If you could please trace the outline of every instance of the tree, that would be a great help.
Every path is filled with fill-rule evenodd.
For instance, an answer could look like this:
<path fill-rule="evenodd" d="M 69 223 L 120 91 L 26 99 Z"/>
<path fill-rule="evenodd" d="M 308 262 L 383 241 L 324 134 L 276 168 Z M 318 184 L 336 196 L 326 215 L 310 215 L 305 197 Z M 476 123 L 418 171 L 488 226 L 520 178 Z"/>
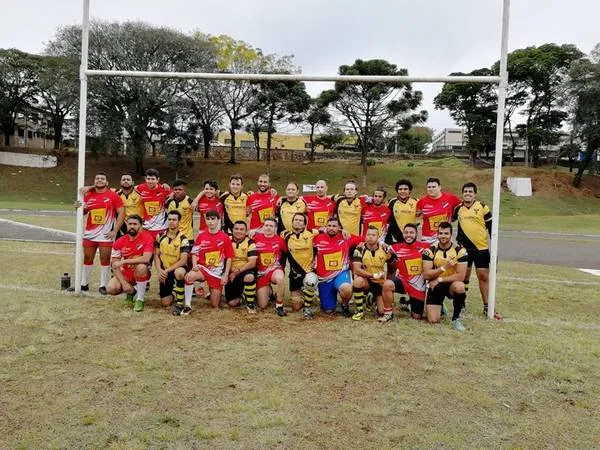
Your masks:
<path fill-rule="evenodd" d="M 343 145 L 348 141 L 348 136 L 341 128 L 336 125 L 330 125 L 325 132 L 318 137 L 315 141 L 315 145 L 322 145 L 326 149 L 334 150 Z"/>
<path fill-rule="evenodd" d="M 581 185 L 583 174 L 590 164 L 595 152 L 600 152 L 600 44 L 595 47 L 590 59 L 582 59 L 573 64 L 570 70 L 570 80 L 568 87 L 574 103 L 572 119 L 574 133 L 581 139 L 585 146 L 585 153 L 572 183 L 576 188 Z"/>
<path fill-rule="evenodd" d="M 309 131 L 310 153 L 309 158 L 311 162 L 314 162 L 314 155 L 316 148 L 319 143 L 317 139 L 315 139 L 315 133 L 319 128 L 319 127 L 328 125 L 331 121 L 331 115 L 328 110 L 327 106 L 321 98 L 317 97 L 318 98 L 311 98 L 308 108 L 303 113 L 294 115 L 291 119 L 291 123 L 307 123 L 309 127 Z"/>
<path fill-rule="evenodd" d="M 394 149 L 397 153 L 401 152 L 411 154 L 422 154 L 428 144 L 432 142 L 433 131 L 431 128 L 422 126 L 414 126 L 407 129 L 402 128 L 398 130 L 394 141 L 390 147 Z"/>
<path fill-rule="evenodd" d="M 497 96 L 492 85 L 481 83 L 445 83 L 441 91 L 434 99 L 435 109 L 445 109 L 449 110 L 450 115 L 458 125 L 465 128 L 466 132 L 467 147 L 470 161 L 474 164 L 479 152 L 484 150 L 488 155 L 495 138 L 495 126 L 497 106 Z M 468 74 L 458 72 L 450 75 L 455 76 L 469 75 L 474 76 L 492 76 L 492 70 L 485 68 L 472 71 Z"/>
<path fill-rule="evenodd" d="M 343 116 L 356 135 L 361 152 L 362 184 L 366 188 L 367 164 L 367 155 L 371 147 L 374 133 L 380 132 L 393 124 L 402 121 L 410 120 L 416 123 L 425 115 L 423 111 L 419 114 L 411 114 L 421 103 L 423 94 L 419 91 L 413 91 L 410 83 L 399 82 L 389 83 L 360 83 L 336 82 L 333 90 L 326 91 L 321 95 L 326 104 L 330 105 Z M 392 75 L 401 76 L 409 74 L 407 69 L 401 68 L 384 60 L 375 59 L 365 61 L 358 59 L 351 65 L 342 65 L 339 69 L 339 75 Z"/>
<path fill-rule="evenodd" d="M 39 80 L 38 89 L 38 96 L 39 100 L 38 107 L 50 120 L 53 131 L 54 150 L 59 149 L 62 139 L 63 126 L 67 117 L 76 109 L 79 96 L 78 63 L 75 59 L 67 57 L 43 56 L 37 59 L 37 68 Z"/>
<path fill-rule="evenodd" d="M 254 91 L 252 85 L 246 81 L 217 81 L 215 92 L 220 106 L 229 120 L 230 142 L 230 158 L 229 163 L 236 164 L 235 151 L 235 131 L 241 127 L 242 121 L 253 113 L 251 107 Z M 237 41 L 226 35 L 210 36 L 209 40 L 216 50 L 216 67 L 220 72 L 241 73 L 261 73 L 266 62 L 261 51 L 242 41 Z"/>
<path fill-rule="evenodd" d="M 38 91 L 38 77 L 36 65 L 36 57 L 16 49 L 0 49 L 0 128 L 3 134 L 5 147 L 10 145 L 10 136 L 14 133 L 15 122 L 18 114 L 24 112 L 28 106 L 36 102 L 36 95 Z"/>
<path fill-rule="evenodd" d="M 216 92 L 216 84 L 214 81 L 202 80 L 195 80 L 190 82 L 190 88 L 185 91 L 188 102 L 188 108 L 198 124 L 200 130 L 202 134 L 204 153 L 204 159 L 208 159 L 211 141 L 213 141 L 215 135 L 215 131 L 223 122 L 224 111 L 222 107 Z"/>
<path fill-rule="evenodd" d="M 561 103 L 570 66 L 584 55 L 573 45 L 558 45 L 551 43 L 537 47 L 533 46 L 511 52 L 508 56 L 508 68 L 510 75 L 510 83 L 515 87 L 515 91 L 525 92 L 527 96 L 526 100 L 517 106 L 525 106 L 522 113 L 526 118 L 526 122 L 521 129 L 521 134 L 527 141 L 527 153 L 526 164 L 531 159 L 534 166 L 538 166 L 540 162 L 540 150 L 543 145 L 557 144 L 563 123 L 568 118 L 568 113 L 561 107 Z"/>
<path fill-rule="evenodd" d="M 206 41 L 195 39 L 180 32 L 164 27 L 156 27 L 140 22 L 111 23 L 96 21 L 90 25 L 89 67 L 99 69 L 149 71 L 210 71 L 215 63 L 213 47 Z M 128 134 L 137 173 L 143 171 L 143 160 L 149 140 L 147 130 L 154 123 L 163 120 L 167 111 L 178 99 L 177 94 L 185 83 L 179 80 L 167 79 L 151 79 L 131 77 L 108 77 L 106 78 L 92 78 L 90 82 L 90 106 L 98 111 L 98 115 L 107 117 L 106 122 L 119 121 Z M 79 58 L 81 31 L 78 26 L 68 26 L 59 29 L 55 38 L 48 46 L 47 52 L 52 55 Z"/>

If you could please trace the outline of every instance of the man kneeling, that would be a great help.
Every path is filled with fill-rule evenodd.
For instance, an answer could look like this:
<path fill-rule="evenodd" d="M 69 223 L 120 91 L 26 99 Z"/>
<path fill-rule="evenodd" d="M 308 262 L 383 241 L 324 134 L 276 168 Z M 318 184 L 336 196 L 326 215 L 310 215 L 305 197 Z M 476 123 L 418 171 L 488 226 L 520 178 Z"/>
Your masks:
<path fill-rule="evenodd" d="M 438 227 L 438 244 L 433 245 L 423 253 L 423 274 L 429 281 L 429 288 L 427 294 L 427 318 L 430 323 L 436 323 L 440 321 L 441 310 L 443 302 L 446 297 L 453 299 L 453 306 L 452 327 L 458 331 L 466 330 L 459 318 L 461 312 L 465 305 L 466 296 L 464 282 L 468 260 L 467 252 L 462 246 L 452 244 L 452 224 L 443 221 Z"/>
<path fill-rule="evenodd" d="M 142 218 L 137 215 L 127 217 L 127 235 L 122 236 L 114 243 L 111 256 L 111 264 L 113 271 L 113 276 L 107 286 L 107 294 L 112 295 L 117 295 L 123 292 L 127 294 L 125 302 L 126 306 L 133 306 L 134 311 L 139 312 L 144 311 L 144 298 L 148 281 L 151 275 L 149 265 L 153 254 L 154 242 L 152 234 L 142 229 Z M 134 303 L 134 296 L 137 294 Z"/>

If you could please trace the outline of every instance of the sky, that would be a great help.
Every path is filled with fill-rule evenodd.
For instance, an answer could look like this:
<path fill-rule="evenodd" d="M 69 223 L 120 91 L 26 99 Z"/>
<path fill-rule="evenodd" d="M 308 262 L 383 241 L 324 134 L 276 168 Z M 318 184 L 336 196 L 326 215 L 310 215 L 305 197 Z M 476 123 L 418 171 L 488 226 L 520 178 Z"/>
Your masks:
<path fill-rule="evenodd" d="M 198 2 L 181 0 L 90 0 L 90 14 L 92 18 L 114 21 L 139 20 L 153 24 L 167 26 L 186 32 L 199 31 L 213 35 L 226 34 L 260 48 L 266 53 L 294 54 L 296 63 L 305 74 L 324 75 L 336 74 L 340 65 L 351 64 L 357 59 L 384 59 L 408 70 L 411 76 L 441 76 L 460 71 L 465 72 L 490 65 L 499 59 L 500 45 L 502 0 L 455 0 L 451 2 L 439 0 L 327 0 L 282 1 L 278 0 L 205 0 Z M 559 44 L 575 44 L 586 54 L 600 41 L 597 24 L 600 13 L 600 2 L 593 0 L 513 0 L 510 13 L 509 50 L 552 42 Z M 82 19 L 82 0 L 28 0 L 24 2 L 11 2 L 10 8 L 3 8 L 2 26 L 0 30 L 0 48 L 15 48 L 39 54 L 61 25 L 80 24 Z M 428 125 L 437 131 L 455 125 L 447 112 L 434 110 L 433 99 L 441 88 L 441 84 L 419 84 L 412 87 L 424 93 L 422 108 L 429 111 Z M 332 86 L 326 83 L 307 83 L 308 91 L 314 95 Z"/>

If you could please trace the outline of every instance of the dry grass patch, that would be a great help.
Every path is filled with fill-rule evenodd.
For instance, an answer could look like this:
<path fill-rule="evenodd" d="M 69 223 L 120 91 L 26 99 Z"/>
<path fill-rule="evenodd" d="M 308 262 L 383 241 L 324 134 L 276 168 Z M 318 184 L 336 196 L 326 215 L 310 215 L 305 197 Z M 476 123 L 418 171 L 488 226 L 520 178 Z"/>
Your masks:
<path fill-rule="evenodd" d="M 197 304 L 191 317 L 174 317 L 159 306 L 155 284 L 151 288 L 145 313 L 138 314 L 122 309 L 120 299 L 61 294 L 56 288 L 59 275 L 73 264 L 66 246 L 36 244 L 27 248 L 37 253 L 12 253 L 0 279 L 3 313 L 0 317 L 0 379 L 3 385 L 0 430 L 0 447 L 45 448 L 352 448 L 589 448 L 596 446 L 600 375 L 600 361 L 597 284 L 564 285 L 538 281 L 501 281 L 497 300 L 508 320 L 497 323 L 482 319 L 476 286 L 472 287 L 465 322 L 470 330 L 462 334 L 454 333 L 447 322 L 435 327 L 408 320 L 402 312 L 394 322 L 382 327 L 371 318 L 362 322 L 320 317 L 305 323 L 297 313 L 280 320 L 270 311 L 250 317 L 240 310 L 213 310 Z M 568 269 L 503 262 L 500 276 L 516 278 L 534 272 L 539 279 L 596 282 L 600 279 Z M 0 253 L 6 257 L 10 245 L 0 242 Z M 18 284 L 30 287 L 30 292 L 5 286 Z M 31 267 L 26 278 L 20 273 L 23 266 Z"/>

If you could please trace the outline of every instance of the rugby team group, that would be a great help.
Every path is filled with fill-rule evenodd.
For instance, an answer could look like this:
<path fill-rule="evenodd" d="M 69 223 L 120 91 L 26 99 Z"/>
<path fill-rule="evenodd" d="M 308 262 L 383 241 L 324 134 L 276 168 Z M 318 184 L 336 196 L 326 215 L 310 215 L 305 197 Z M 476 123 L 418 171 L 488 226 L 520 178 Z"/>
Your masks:
<path fill-rule="evenodd" d="M 285 269 L 289 264 L 288 288 L 293 312 L 301 311 L 304 319 L 312 319 L 317 301 L 323 314 L 341 314 L 354 320 L 363 320 L 371 310 L 382 324 L 394 318 L 394 293 L 402 294 L 399 307 L 414 319 L 437 323 L 447 313 L 443 300 L 452 299 L 452 327 L 460 332 L 465 329 L 461 320 L 473 264 L 478 278 L 484 314 L 487 314 L 488 279 L 490 258 L 488 239 L 491 228 L 490 209 L 477 199 L 477 186 L 473 183 L 463 184 L 461 198 L 442 190 L 440 180 L 434 177 L 427 180 L 426 195 L 418 200 L 412 197 L 413 186 L 410 180 L 402 179 L 395 182 L 395 196 L 388 201 L 386 189 L 380 185 L 369 195 L 359 195 L 354 181 L 347 182 L 341 195 L 329 195 L 326 181 L 318 180 L 309 194 L 302 194 L 296 182 L 289 182 L 281 197 L 271 186 L 268 174 L 259 176 L 255 190 L 245 192 L 242 175 L 231 175 L 227 192 L 220 192 L 216 180 L 206 180 L 202 191 L 194 198 L 188 195 L 186 181 L 176 179 L 171 185 L 161 184 L 158 171 L 150 168 L 145 174 L 145 182 L 135 186 L 131 174 L 121 175 L 119 190 L 110 189 L 106 173 L 95 173 L 94 185 L 83 188 L 83 202 L 75 204 L 87 215 L 83 238 L 84 261 L 81 290 L 87 291 L 96 252 L 100 255 L 100 293 L 104 295 L 126 294 L 125 304 L 138 312 L 144 311 L 144 298 L 152 270 L 157 275 L 162 306 L 171 307 L 174 315 L 190 315 L 193 299 L 207 298 L 213 308 L 220 307 L 223 297 L 229 307 L 244 306 L 250 314 L 265 310 L 274 299 L 276 315 L 284 317 Z M 458 225 L 456 243 L 453 239 L 453 221 Z M 199 214 L 198 227 L 193 224 L 195 211 Z"/>

